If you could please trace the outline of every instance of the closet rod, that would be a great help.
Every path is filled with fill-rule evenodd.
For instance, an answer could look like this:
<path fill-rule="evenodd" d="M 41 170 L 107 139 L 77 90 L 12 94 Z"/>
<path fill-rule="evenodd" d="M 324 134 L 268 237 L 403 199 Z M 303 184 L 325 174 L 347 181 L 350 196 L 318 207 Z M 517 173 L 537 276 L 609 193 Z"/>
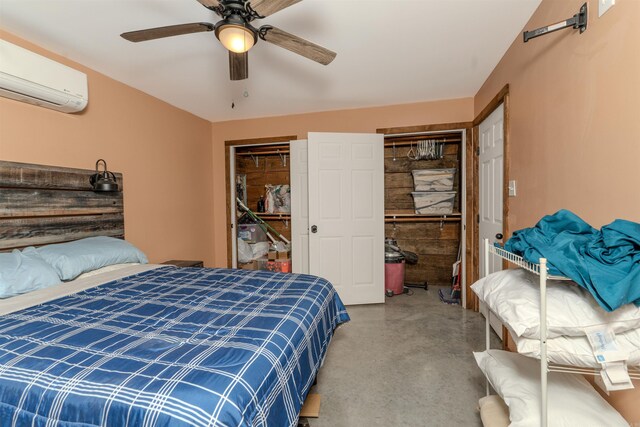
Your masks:
<path fill-rule="evenodd" d="M 386 148 L 395 146 L 398 147 L 414 145 L 420 140 L 412 140 L 408 141 L 386 141 L 383 146 Z M 446 140 L 439 138 L 435 139 L 423 138 L 426 140 L 437 142 L 441 142 L 446 144 L 453 143 L 460 143 L 462 139 L 446 139 Z"/>
<path fill-rule="evenodd" d="M 263 151 L 257 151 L 247 152 L 235 153 L 239 156 L 252 156 L 250 155 L 257 156 L 263 155 L 278 154 L 289 154 L 290 151 L 287 149 L 288 150 L 283 150 Z"/>

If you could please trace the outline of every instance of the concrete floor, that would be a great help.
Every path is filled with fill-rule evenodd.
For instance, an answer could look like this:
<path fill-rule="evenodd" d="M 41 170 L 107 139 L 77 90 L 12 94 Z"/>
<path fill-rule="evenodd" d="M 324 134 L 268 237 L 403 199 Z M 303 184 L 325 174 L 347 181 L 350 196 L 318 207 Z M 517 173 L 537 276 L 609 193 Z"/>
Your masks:
<path fill-rule="evenodd" d="M 318 378 L 318 384 L 311 391 L 322 395 L 320 418 L 308 418 L 311 427 L 470 426 L 482 426 L 476 407 L 478 399 L 484 395 L 484 378 L 474 361 L 472 352 L 484 349 L 484 318 L 479 314 L 454 306 L 441 303 L 437 294 L 438 287 L 430 287 L 428 291 L 413 288 L 414 295 L 401 295 L 386 299 L 386 304 L 355 306 L 347 307 L 352 320 L 337 330 Z M 497 338 L 494 334 L 493 348 L 498 347 Z"/>

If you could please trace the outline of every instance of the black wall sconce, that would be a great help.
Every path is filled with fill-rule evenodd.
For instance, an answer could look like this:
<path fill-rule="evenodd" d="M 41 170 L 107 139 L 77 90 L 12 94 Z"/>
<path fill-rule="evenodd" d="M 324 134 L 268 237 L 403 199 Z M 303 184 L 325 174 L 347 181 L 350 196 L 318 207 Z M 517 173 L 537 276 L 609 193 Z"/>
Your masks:
<path fill-rule="evenodd" d="M 107 170 L 107 164 L 105 160 L 99 159 L 96 163 L 96 173 L 90 176 L 89 181 L 92 187 L 93 191 L 98 192 L 118 192 L 118 186 L 115 175 L 111 172 Z M 99 172 L 99 167 L 102 162 L 104 168 L 103 172 Z"/>

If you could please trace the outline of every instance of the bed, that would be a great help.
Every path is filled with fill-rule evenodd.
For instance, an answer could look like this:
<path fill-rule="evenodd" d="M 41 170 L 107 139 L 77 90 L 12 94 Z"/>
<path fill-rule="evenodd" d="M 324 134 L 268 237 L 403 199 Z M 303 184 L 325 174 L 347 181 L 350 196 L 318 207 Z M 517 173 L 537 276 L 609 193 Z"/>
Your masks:
<path fill-rule="evenodd" d="M 91 274 L 38 289 L 0 301 L 0 425 L 117 426 L 292 426 L 297 424 L 299 411 L 325 356 L 335 329 L 349 318 L 332 284 L 315 276 L 228 269 L 183 268 L 125 262 L 117 265 L 81 268 L 84 273 L 99 268 Z M 90 194 L 85 182 L 92 171 L 0 162 L 0 193 L 15 203 L 3 205 L 0 211 L 0 251 L 32 245 L 50 244 L 18 252 L 20 257 L 44 258 L 62 278 L 62 269 L 45 257 L 46 248 L 76 244 L 74 239 L 95 236 L 124 237 L 122 194 Z"/>

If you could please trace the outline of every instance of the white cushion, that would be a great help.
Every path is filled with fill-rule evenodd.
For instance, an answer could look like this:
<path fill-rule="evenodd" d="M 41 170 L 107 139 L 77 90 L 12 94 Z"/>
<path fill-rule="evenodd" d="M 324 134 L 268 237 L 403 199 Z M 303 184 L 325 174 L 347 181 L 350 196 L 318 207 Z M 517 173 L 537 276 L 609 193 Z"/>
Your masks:
<path fill-rule="evenodd" d="M 518 354 L 499 350 L 488 350 L 474 355 L 479 366 L 493 387 L 509 408 L 510 427 L 537 427 L 541 426 L 540 409 L 540 365 L 538 361 Z M 548 375 L 548 427 L 603 427 L 629 426 L 622 416 L 610 406 L 581 375 L 551 372 Z"/>
<path fill-rule="evenodd" d="M 554 338 L 547 340 L 547 350 L 548 360 L 560 364 L 585 367 L 601 368 L 600 363 L 596 361 L 592 348 L 586 336 L 578 337 L 563 337 Z M 628 355 L 627 366 L 640 366 L 640 329 L 636 329 L 616 335 L 616 342 L 620 350 Z M 540 343 L 539 339 L 532 339 L 520 337 L 513 337 L 518 352 L 529 357 L 540 358 Z"/>
<path fill-rule="evenodd" d="M 628 304 L 613 312 L 607 312 L 601 308 L 589 293 L 572 282 L 547 280 L 547 314 L 548 338 L 560 336 L 585 336 L 584 328 L 607 324 L 618 334 L 630 330 L 640 328 L 640 308 L 632 304 Z M 539 338 L 540 308 L 539 277 L 523 269 L 510 269 L 494 273 L 474 283 L 471 287 L 481 301 L 487 305 L 497 317 L 519 337 Z"/>

